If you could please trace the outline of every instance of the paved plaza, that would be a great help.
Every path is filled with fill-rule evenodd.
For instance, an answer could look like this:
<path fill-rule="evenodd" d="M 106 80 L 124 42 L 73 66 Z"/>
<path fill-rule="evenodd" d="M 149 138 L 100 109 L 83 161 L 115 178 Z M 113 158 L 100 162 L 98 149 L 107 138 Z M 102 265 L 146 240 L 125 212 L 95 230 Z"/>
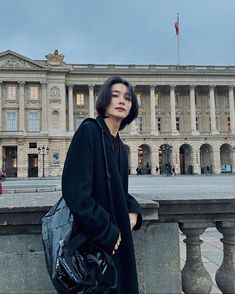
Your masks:
<path fill-rule="evenodd" d="M 235 175 L 214 175 L 210 176 L 202 175 L 198 176 L 130 176 L 129 187 L 130 193 L 131 193 L 139 197 L 143 197 L 154 200 L 163 199 L 200 199 L 231 198 L 235 198 Z M 221 241 L 222 235 L 214 228 L 208 228 L 204 234 L 202 234 L 200 238 L 204 241 L 201 246 L 202 252 L 202 259 L 206 269 L 210 274 L 213 280 L 213 285 L 212 294 L 221 293 L 221 291 L 217 288 L 214 280 L 216 271 L 222 263 L 223 255 L 223 245 Z M 48 191 L 57 189 L 60 190 L 61 186 L 61 179 L 58 178 L 44 179 L 26 179 L 6 180 L 3 184 L 4 193 L 11 193 L 15 192 L 13 198 L 17 198 L 21 195 L 16 193 L 22 191 L 27 192 L 34 192 L 42 190 Z M 181 267 L 184 266 L 186 255 L 185 245 L 183 241 L 186 237 L 179 231 L 181 261 Z M 27 197 L 27 193 L 24 193 L 24 197 Z M 38 200 L 39 202 L 41 197 L 39 194 Z M 7 194 L 2 196 L 7 198 Z"/>

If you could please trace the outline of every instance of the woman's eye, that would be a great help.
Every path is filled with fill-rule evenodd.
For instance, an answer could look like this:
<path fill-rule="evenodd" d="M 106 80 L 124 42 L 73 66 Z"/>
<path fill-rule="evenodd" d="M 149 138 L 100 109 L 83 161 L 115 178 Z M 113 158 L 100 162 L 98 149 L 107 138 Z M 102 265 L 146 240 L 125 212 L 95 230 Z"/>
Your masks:
<path fill-rule="evenodd" d="M 131 97 L 130 96 L 126 96 L 125 98 L 127 101 L 131 101 Z"/>

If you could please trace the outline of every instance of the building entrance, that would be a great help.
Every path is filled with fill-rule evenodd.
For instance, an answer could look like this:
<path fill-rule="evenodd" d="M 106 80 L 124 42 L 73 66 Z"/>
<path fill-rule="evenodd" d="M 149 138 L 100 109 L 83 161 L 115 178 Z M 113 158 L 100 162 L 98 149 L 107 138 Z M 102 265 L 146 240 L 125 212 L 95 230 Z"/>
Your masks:
<path fill-rule="evenodd" d="M 17 177 L 17 146 L 3 146 L 3 170 L 6 174 L 7 177 Z"/>
<path fill-rule="evenodd" d="M 28 177 L 38 177 L 38 154 L 28 154 Z"/>

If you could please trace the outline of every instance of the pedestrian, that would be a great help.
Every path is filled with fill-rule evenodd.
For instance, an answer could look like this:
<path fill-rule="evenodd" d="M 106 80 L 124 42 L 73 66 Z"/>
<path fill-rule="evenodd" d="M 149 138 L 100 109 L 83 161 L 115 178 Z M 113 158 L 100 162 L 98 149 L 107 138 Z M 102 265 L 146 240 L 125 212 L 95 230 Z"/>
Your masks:
<path fill-rule="evenodd" d="M 156 167 L 156 175 L 158 175 L 159 171 L 159 169 L 157 165 Z"/>
<path fill-rule="evenodd" d="M 125 128 L 126 125 L 131 123 L 138 116 L 138 104 L 136 95 L 133 88 L 129 82 L 119 77 L 112 77 L 104 83 L 97 98 L 96 104 L 96 108 L 98 115 L 97 120 L 101 125 L 104 131 L 104 135 L 109 170 L 113 204 L 117 225 L 112 224 L 111 211 L 108 199 L 108 192 L 106 188 L 106 181 L 105 168 L 101 138 L 99 127 L 93 121 L 87 121 L 82 124 L 75 133 L 69 148 L 65 162 L 62 178 L 62 188 L 63 196 L 75 219 L 78 223 L 82 232 L 86 234 L 92 242 L 112 256 L 117 272 L 118 278 L 117 289 L 110 292 L 113 294 L 119 294 L 130 293 L 135 294 L 139 293 L 135 258 L 132 234 L 132 230 L 136 230 L 140 228 L 142 220 L 140 206 L 134 197 L 128 193 L 128 159 L 125 146 L 119 136 L 119 131 Z"/>
<path fill-rule="evenodd" d="M 176 168 L 172 167 L 172 175 L 175 176 L 176 176 L 175 169 Z"/>

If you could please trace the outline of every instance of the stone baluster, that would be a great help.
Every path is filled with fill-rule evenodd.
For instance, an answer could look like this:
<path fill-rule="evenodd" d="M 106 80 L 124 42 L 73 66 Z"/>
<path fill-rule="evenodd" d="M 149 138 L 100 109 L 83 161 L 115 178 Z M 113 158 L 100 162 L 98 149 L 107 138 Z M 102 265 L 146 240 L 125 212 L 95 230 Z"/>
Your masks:
<path fill-rule="evenodd" d="M 235 222 L 218 222 L 216 228 L 217 226 L 218 231 L 223 234 L 223 238 L 221 240 L 223 243 L 223 250 L 224 252 L 223 261 L 220 267 L 217 271 L 215 277 L 218 288 L 223 292 L 221 293 L 228 293 L 230 294 L 235 293 Z"/>
<path fill-rule="evenodd" d="M 211 224 L 205 223 L 196 224 L 192 223 L 181 223 L 180 226 L 181 231 L 186 235 L 186 239 L 183 241 L 186 245 L 186 261 L 181 273 L 182 273 L 182 288 L 183 292 L 189 294 L 198 293 L 203 294 L 210 293 L 212 289 L 212 280 L 209 274 L 206 270 L 202 261 L 200 244 L 201 246 L 202 242 L 199 237 L 205 230 Z"/>

